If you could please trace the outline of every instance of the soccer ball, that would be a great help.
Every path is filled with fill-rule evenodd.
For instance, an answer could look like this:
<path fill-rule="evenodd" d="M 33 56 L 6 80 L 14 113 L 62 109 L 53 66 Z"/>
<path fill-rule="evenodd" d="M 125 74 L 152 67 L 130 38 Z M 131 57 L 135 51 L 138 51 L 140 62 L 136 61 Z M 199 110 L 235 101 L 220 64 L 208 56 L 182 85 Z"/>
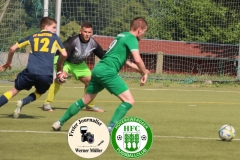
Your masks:
<path fill-rule="evenodd" d="M 147 138 L 147 136 L 146 135 L 142 135 L 141 138 L 142 140 L 146 140 Z"/>
<path fill-rule="evenodd" d="M 117 138 L 117 140 L 120 140 L 118 141 L 122 140 L 122 136 L 120 135 L 118 135 Z"/>
<path fill-rule="evenodd" d="M 219 136 L 222 141 L 230 141 L 235 137 L 236 133 L 234 128 L 233 127 L 233 126 L 226 124 L 224 125 L 220 128 L 218 134 L 219 132 Z"/>

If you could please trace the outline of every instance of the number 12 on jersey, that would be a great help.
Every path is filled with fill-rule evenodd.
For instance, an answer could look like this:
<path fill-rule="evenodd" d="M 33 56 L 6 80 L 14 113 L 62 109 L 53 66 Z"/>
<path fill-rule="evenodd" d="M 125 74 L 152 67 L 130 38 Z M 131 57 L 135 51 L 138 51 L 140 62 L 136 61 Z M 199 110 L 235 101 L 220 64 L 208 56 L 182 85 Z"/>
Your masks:
<path fill-rule="evenodd" d="M 34 52 L 39 52 L 37 51 L 44 52 L 49 52 L 49 46 L 50 40 L 47 38 L 34 38 Z M 40 44 L 43 44 L 41 46 L 43 47 L 39 48 Z"/>

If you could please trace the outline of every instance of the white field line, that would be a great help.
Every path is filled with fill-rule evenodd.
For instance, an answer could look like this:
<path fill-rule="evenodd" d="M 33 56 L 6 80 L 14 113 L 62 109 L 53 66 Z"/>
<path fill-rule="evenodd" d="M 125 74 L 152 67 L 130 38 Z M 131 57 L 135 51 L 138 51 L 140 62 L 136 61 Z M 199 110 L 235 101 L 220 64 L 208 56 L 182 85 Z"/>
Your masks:
<path fill-rule="evenodd" d="M 240 93 L 240 91 L 227 91 L 205 90 L 190 90 L 172 89 L 155 89 L 133 88 L 129 88 L 132 90 L 137 90 L 154 91 L 171 91 L 188 92 L 214 92 L 231 93 Z M 188 101 L 190 102 L 174 101 L 137 101 L 135 102 L 146 103 L 176 103 L 191 104 L 191 106 L 196 106 L 196 104 L 240 104 L 240 103 L 233 102 L 194 102 Z M 96 100 L 96 102 L 104 103 L 107 102 L 111 102 L 115 103 L 115 102 L 119 103 L 119 101 L 118 100 L 114 101 L 100 100 Z M 56 102 L 74 102 L 71 100 L 56 100 Z M 61 87 L 64 88 L 70 88 L 74 89 L 85 88 L 83 87 Z M 0 88 L 11 87 L 9 86 L 0 86 Z M 17 101 L 11 101 L 11 99 L 8 103 L 14 102 L 15 103 Z M 42 101 L 37 101 L 34 103 L 41 102 L 42 104 Z"/>
<path fill-rule="evenodd" d="M 66 134 L 69 132 L 55 131 L 32 131 L 16 130 L 0 130 L 0 133 L 30 133 L 45 134 Z M 194 137 L 178 136 L 165 136 L 155 135 L 152 137 L 157 138 L 164 138 L 179 139 L 192 139 L 207 140 L 221 140 L 218 138 L 212 138 L 198 137 Z M 232 139 L 235 141 L 239 141 L 240 139 Z"/>
<path fill-rule="evenodd" d="M 228 90 L 230 91 L 213 90 L 194 90 L 178 89 L 157 89 L 141 88 L 129 88 L 132 90 L 137 90 L 152 91 L 172 91 L 187 92 L 220 92 L 220 93 L 222 92 L 227 93 L 225 92 L 230 93 L 240 93 L 240 91 L 234 91 Z M 60 87 L 63 88 L 70 88 L 74 89 L 85 88 L 83 87 Z M 0 86 L 0 88 L 8 88 L 13 86 Z"/>

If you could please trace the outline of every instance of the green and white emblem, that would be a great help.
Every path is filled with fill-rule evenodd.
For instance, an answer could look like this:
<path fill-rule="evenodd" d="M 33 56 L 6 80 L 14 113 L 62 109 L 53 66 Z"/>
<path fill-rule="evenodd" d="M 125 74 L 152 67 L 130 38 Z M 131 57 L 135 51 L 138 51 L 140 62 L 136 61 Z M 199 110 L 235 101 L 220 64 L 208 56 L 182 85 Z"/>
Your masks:
<path fill-rule="evenodd" d="M 112 145 L 116 152 L 122 156 L 122 157 L 129 158 L 138 158 L 142 156 L 148 152 L 152 144 L 153 140 L 153 135 L 150 126 L 143 120 L 137 117 L 129 117 L 122 119 L 116 123 L 112 131 L 111 135 L 111 139 Z"/>

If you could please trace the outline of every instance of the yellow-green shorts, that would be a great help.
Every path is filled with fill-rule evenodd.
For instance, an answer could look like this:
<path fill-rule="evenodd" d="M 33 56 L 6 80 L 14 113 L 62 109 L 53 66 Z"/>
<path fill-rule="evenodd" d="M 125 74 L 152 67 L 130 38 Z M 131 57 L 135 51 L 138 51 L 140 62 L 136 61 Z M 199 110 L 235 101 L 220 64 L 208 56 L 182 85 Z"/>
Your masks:
<path fill-rule="evenodd" d="M 87 65 L 84 61 L 82 63 L 78 64 L 73 64 L 67 61 L 65 61 L 63 68 L 64 71 L 68 73 L 70 73 L 74 75 L 76 79 L 79 79 L 81 77 L 86 77 L 91 76 L 91 71 Z"/>
<path fill-rule="evenodd" d="M 87 65 L 84 61 L 82 63 L 78 64 L 74 64 L 67 61 L 64 62 L 63 70 L 68 73 L 73 74 L 74 76 L 77 80 L 81 77 L 86 77 L 91 76 L 91 71 Z M 58 59 L 58 56 L 55 56 L 54 59 L 54 64 L 56 64 Z"/>

